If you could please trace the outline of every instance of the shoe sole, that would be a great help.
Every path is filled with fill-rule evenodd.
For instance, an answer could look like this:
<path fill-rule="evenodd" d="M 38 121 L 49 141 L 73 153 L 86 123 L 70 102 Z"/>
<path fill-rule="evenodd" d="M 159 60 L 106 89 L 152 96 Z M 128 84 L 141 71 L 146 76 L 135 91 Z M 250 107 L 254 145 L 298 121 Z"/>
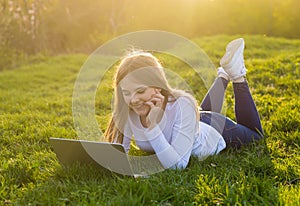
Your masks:
<path fill-rule="evenodd" d="M 244 40 L 243 38 L 239 38 L 232 41 L 228 44 L 226 48 L 226 52 L 224 56 L 221 58 L 220 63 L 220 64 L 223 68 L 228 66 L 230 62 L 234 62 L 233 58 L 234 56 L 234 55 L 239 48 L 244 47 Z M 231 52 L 228 56 L 228 52 L 230 50 Z"/>

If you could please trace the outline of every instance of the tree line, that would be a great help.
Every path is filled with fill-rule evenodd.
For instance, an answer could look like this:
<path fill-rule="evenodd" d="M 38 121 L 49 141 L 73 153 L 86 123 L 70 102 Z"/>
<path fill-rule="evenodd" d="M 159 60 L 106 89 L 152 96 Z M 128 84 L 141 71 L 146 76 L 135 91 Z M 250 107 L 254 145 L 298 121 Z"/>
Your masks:
<path fill-rule="evenodd" d="M 191 38 L 209 35 L 224 34 L 261 34 L 269 36 L 278 36 L 290 38 L 300 38 L 300 23 L 300 0 L 294 0 L 171 0 L 66 0 L 0 0 L 0 52 L 7 54 L 6 51 L 23 52 L 27 54 L 33 54 L 46 51 L 55 54 L 65 52 L 90 52 L 106 41 L 116 36 L 129 32 L 147 29 L 153 29 L 173 32 Z"/>

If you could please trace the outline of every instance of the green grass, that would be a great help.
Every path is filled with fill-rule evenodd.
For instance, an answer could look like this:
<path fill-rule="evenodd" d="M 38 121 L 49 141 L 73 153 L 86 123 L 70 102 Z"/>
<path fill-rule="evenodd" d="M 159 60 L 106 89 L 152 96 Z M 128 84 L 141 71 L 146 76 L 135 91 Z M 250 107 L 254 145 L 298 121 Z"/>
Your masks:
<path fill-rule="evenodd" d="M 76 138 L 72 115 L 72 95 L 74 83 L 81 67 L 88 55 L 69 55 L 53 57 L 45 57 L 12 70 L 3 70 L 0 75 L 0 205 L 165 205 L 300 205 L 300 147 L 300 50 L 300 40 L 292 40 L 259 36 L 244 36 L 246 43 L 245 60 L 248 71 L 248 80 L 261 117 L 266 136 L 265 140 L 238 150 L 229 149 L 216 156 L 210 157 L 202 162 L 192 158 L 187 169 L 181 171 L 169 170 L 143 178 L 135 179 L 98 171 L 92 168 L 75 165 L 69 168 L 61 168 L 49 143 L 49 137 Z M 110 99 L 112 92 L 109 77 L 97 91 L 96 116 L 102 131 L 110 115 Z M 216 36 L 196 39 L 193 40 L 202 47 L 216 65 L 223 54 L 225 45 L 235 36 Z M 228 87 L 226 99 L 227 110 L 225 111 L 229 117 L 234 118 L 232 87 Z M 200 86 L 192 72 L 186 72 L 185 76 L 194 91 Z M 183 63 L 163 57 L 170 68 L 187 67 Z M 196 95 L 199 102 L 204 94 L 200 90 Z M 113 75 L 107 72 L 107 77 Z"/>

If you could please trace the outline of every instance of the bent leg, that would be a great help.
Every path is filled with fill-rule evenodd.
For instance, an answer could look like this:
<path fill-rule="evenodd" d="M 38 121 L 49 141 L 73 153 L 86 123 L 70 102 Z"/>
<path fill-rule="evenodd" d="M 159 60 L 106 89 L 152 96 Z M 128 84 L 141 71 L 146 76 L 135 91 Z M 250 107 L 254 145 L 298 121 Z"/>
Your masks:
<path fill-rule="evenodd" d="M 236 119 L 237 123 L 243 125 L 252 130 L 257 131 L 263 134 L 263 132 L 258 112 L 255 104 L 251 95 L 247 81 L 243 81 L 245 82 L 237 83 L 233 83 L 234 94 L 235 98 L 235 111 Z"/>
<path fill-rule="evenodd" d="M 217 77 L 200 105 L 201 109 L 205 111 L 211 111 L 219 113 L 221 112 L 222 107 L 224 99 L 225 91 L 229 82 L 229 81 L 223 78 L 219 77 Z"/>

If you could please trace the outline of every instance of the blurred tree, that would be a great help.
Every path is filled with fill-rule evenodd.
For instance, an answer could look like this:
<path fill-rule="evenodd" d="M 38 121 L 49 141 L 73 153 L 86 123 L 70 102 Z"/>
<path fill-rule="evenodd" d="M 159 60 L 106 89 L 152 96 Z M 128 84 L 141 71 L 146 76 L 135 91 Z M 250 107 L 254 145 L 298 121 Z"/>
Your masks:
<path fill-rule="evenodd" d="M 287 0 L 283 1 L 279 0 L 273 1 L 276 2 L 273 15 L 274 17 L 274 26 L 273 24 L 274 30 L 274 34 L 276 35 L 290 37 L 295 37 L 299 38 L 300 36 L 300 25 L 299 27 L 300 17 L 299 13 L 300 9 L 300 1 L 298 0 Z"/>
<path fill-rule="evenodd" d="M 38 23 L 39 16 L 44 7 L 42 7 L 41 2 L 43 0 L 14 0 L 16 1 L 8 0 L 2 0 L 0 4 L 0 16 L 1 14 L 0 23 L 1 30 L 0 32 L 1 46 L 9 46 L 14 48 L 17 50 L 25 51 L 30 53 L 34 53 L 38 50 L 36 42 L 36 39 L 39 34 L 38 27 L 39 21 Z M 46 6 L 49 1 L 43 1 L 43 5 Z"/>
<path fill-rule="evenodd" d="M 34 53 L 47 50 L 54 53 L 65 52 L 89 52 L 94 50 L 97 46 L 114 37 L 121 34 L 138 30 L 149 29 L 163 30 L 177 33 L 190 38 L 207 35 L 224 34 L 261 34 L 299 38 L 300 34 L 299 24 L 300 20 L 300 0 L 294 0 L 181 0 L 111 0 L 0 0 L 0 49 L 7 48 L 17 51 L 23 51 L 27 53 Z"/>

